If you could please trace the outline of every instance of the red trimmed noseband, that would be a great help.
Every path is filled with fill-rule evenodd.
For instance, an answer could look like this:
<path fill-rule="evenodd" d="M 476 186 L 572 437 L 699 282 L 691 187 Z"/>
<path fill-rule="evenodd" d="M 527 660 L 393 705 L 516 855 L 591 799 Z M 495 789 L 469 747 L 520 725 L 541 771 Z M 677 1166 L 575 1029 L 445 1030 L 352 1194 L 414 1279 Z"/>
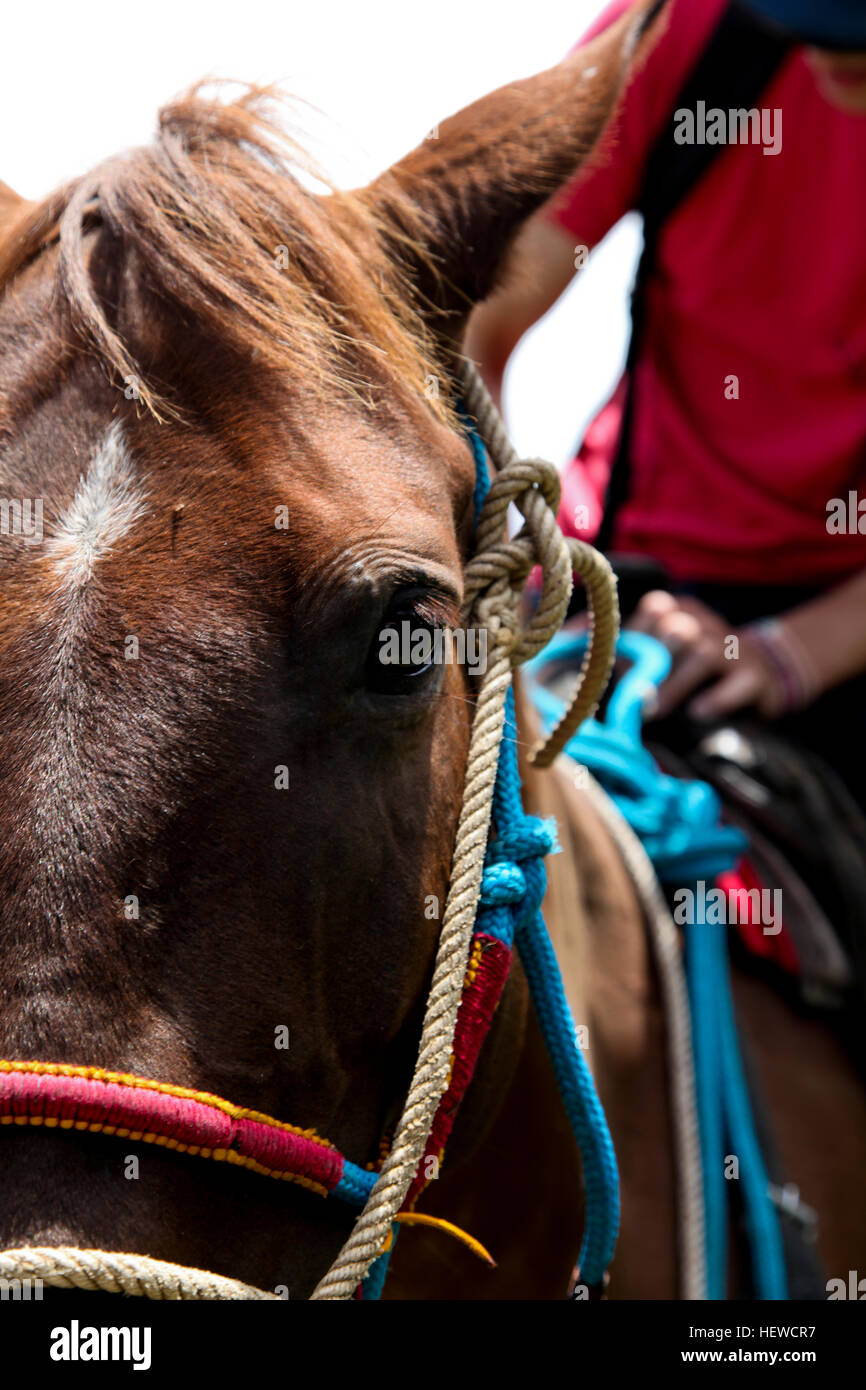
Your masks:
<path fill-rule="evenodd" d="M 344 1156 L 312 1130 L 301 1130 L 208 1094 L 129 1075 L 92 1068 L 38 1062 L 0 1061 L 0 1124 L 39 1125 L 117 1135 L 244 1166 L 265 1175 L 295 1181 L 324 1194 L 336 1190 L 343 1175 Z"/>
<path fill-rule="evenodd" d="M 209 1094 L 137 1076 L 90 1067 L 34 1061 L 0 1060 L 0 1125 L 40 1126 L 92 1132 L 155 1144 L 185 1153 L 239 1165 L 265 1176 L 295 1182 L 322 1195 L 334 1195 L 357 1207 L 363 1206 L 378 1176 L 375 1167 L 361 1168 L 313 1130 L 299 1128 Z M 428 1141 L 424 1157 L 441 1161 L 457 1108 L 470 1082 L 480 1050 L 508 974 L 512 950 L 501 941 L 485 934 L 475 933 L 453 1045 L 451 1075 Z M 410 1210 L 431 1176 L 430 1166 L 422 1162 L 403 1207 Z"/>

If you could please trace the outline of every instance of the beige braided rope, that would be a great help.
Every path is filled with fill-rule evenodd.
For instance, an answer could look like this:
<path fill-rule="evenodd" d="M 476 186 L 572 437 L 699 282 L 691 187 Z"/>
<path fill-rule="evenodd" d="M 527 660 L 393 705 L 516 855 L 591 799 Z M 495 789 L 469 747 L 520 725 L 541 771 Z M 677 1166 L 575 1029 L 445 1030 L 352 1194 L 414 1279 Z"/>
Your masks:
<path fill-rule="evenodd" d="M 68 1247 L 25 1247 L 0 1252 L 0 1279 L 39 1279 L 44 1284 L 54 1287 L 125 1294 L 155 1300 L 278 1300 L 279 1296 L 232 1279 L 200 1270 L 134 1254 Z"/>
<path fill-rule="evenodd" d="M 451 878 L 416 1067 L 402 1115 L 378 1179 L 348 1241 L 312 1295 L 314 1299 L 350 1299 L 383 1246 L 422 1158 L 441 1096 L 447 1087 L 449 1064 L 480 891 L 506 698 L 513 666 L 539 651 L 559 628 L 567 612 L 572 586 L 572 554 L 556 522 L 560 485 L 554 466 L 539 460 L 521 461 L 509 443 L 502 422 L 473 365 L 466 364 L 463 377 L 464 402 L 500 472 L 493 480 L 477 526 L 477 552 L 466 568 L 464 622 L 486 627 L 488 634 L 488 666 L 478 693 L 465 778 L 464 800 L 456 835 Z M 618 627 L 615 582 L 605 559 L 598 557 L 597 572 L 609 575 L 607 583 L 595 582 L 589 592 L 590 604 L 602 602 L 591 636 L 591 648 L 602 648 L 587 664 L 578 693 L 587 711 L 595 708 L 612 666 Z M 526 627 L 521 630 L 518 617 L 521 590 L 534 563 L 542 569 L 542 595 Z M 526 523 L 513 542 L 503 539 L 508 505 L 516 505 Z M 543 763 L 548 747 L 536 759 Z"/>
<path fill-rule="evenodd" d="M 511 667 L 507 648 L 497 641 L 479 696 L 472 732 L 462 811 L 459 819 L 451 879 L 417 1061 L 405 1106 L 379 1177 L 351 1235 L 332 1266 L 312 1294 L 313 1299 L 349 1299 L 381 1250 L 423 1155 L 438 1105 L 447 1085 L 456 1018 L 462 996 L 489 826 L 497 758 L 505 711 L 505 697 L 510 683 Z"/>
<path fill-rule="evenodd" d="M 498 469 L 479 520 L 477 552 L 466 568 L 464 621 L 488 630 L 488 662 L 478 690 L 450 883 L 415 1071 L 388 1157 L 348 1240 L 311 1296 L 316 1300 L 350 1299 L 380 1252 L 422 1158 L 441 1096 L 447 1087 L 453 1041 L 479 896 L 511 668 L 541 650 L 565 618 L 572 587 L 572 566 L 585 578 L 592 622 L 591 640 L 573 705 L 534 760 L 544 767 L 552 760 L 570 728 L 595 709 L 613 664 L 618 624 L 615 581 L 606 561 L 580 542 L 566 542 L 556 523 L 560 481 L 553 466 L 540 460 L 521 461 L 512 449 L 499 416 L 473 366 L 465 365 L 463 398 Z M 152 1297 L 271 1299 L 273 1294 L 199 1271 L 168 1265 L 145 1256 L 61 1247 L 0 1252 L 0 1268 L 6 1277 L 42 1277 L 44 1282 Z M 534 564 L 542 569 L 542 593 L 537 607 L 524 630 L 518 621 L 521 591 Z M 511 502 L 522 512 L 526 523 L 515 540 L 505 540 L 505 516 Z"/>
<path fill-rule="evenodd" d="M 546 535 L 549 527 L 555 528 L 560 539 L 557 575 L 566 565 L 581 576 L 589 601 L 590 637 L 573 696 L 563 716 L 530 758 L 537 767 L 549 767 L 582 722 L 594 713 L 613 668 L 619 624 L 615 577 L 605 557 L 593 547 L 577 539 L 564 540 L 556 522 L 560 491 L 559 475 L 553 465 L 542 460 L 521 462 L 509 439 L 502 420 L 473 363 L 464 364 L 462 383 L 466 408 L 476 418 L 481 435 L 500 472 L 500 479 L 507 477 L 509 482 L 503 489 L 503 500 L 478 526 L 478 547 L 481 552 L 493 547 L 504 526 L 507 506 L 530 481 L 538 484 L 537 490 L 524 494 L 521 509 L 533 532 Z M 551 621 L 555 632 L 561 624 L 552 596 L 547 600 L 544 593 L 530 626 L 546 630 Z M 534 653 L 519 645 L 515 658 L 520 662 Z"/>

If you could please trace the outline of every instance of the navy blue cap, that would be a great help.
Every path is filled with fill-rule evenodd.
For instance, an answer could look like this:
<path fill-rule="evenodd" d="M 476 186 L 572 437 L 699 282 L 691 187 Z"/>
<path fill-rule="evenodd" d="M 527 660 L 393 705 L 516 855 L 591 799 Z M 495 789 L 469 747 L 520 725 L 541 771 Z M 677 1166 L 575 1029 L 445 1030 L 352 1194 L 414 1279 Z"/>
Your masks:
<path fill-rule="evenodd" d="M 840 50 L 866 51 L 866 0 L 740 0 L 741 6 L 800 41 L 814 46 Z"/>

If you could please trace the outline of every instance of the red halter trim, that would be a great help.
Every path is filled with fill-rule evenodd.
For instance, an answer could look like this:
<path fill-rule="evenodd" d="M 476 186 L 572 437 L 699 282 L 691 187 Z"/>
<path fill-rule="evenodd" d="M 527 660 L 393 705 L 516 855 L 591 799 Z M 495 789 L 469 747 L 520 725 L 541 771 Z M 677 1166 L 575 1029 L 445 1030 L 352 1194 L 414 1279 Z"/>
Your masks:
<path fill-rule="evenodd" d="M 403 1205 L 403 1210 L 411 1209 L 430 1180 L 427 1160 L 434 1157 L 441 1163 L 458 1108 L 471 1081 L 482 1045 L 490 1026 L 510 969 L 512 949 L 499 939 L 483 933 L 476 933 L 473 938 L 453 1047 L 449 1085 L 440 1102 L 421 1163 Z"/>
<path fill-rule="evenodd" d="M 313 1130 L 302 1130 L 208 1094 L 126 1074 L 93 1068 L 38 1062 L 0 1061 L 0 1124 L 37 1125 L 105 1133 L 240 1165 L 265 1175 L 297 1182 L 325 1195 L 339 1185 L 344 1165 L 343 1155 Z"/>
<path fill-rule="evenodd" d="M 137 1076 L 90 1067 L 34 1061 L 0 1060 L 0 1125 L 40 1126 L 105 1134 L 159 1145 L 181 1152 L 242 1166 L 265 1176 L 296 1182 L 325 1196 L 331 1192 L 357 1206 L 363 1206 L 376 1174 L 358 1167 L 312 1129 L 301 1129 L 210 1094 Z M 487 934 L 475 934 L 454 1041 L 449 1084 L 439 1106 L 424 1156 L 402 1209 L 410 1209 L 433 1175 L 426 1160 L 432 1157 L 441 1162 L 457 1109 L 469 1084 L 510 968 L 511 948 Z"/>

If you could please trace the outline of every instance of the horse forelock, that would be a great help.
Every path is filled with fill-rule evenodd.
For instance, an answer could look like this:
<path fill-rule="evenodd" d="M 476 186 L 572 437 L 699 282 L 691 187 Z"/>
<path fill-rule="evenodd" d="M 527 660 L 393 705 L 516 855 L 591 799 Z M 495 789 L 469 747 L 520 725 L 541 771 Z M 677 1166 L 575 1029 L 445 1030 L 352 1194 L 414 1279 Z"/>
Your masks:
<path fill-rule="evenodd" d="M 302 382 L 304 393 L 374 406 L 395 382 L 421 397 L 435 361 L 435 346 L 369 201 L 353 193 L 310 190 L 308 175 L 325 182 L 298 142 L 285 133 L 271 109 L 277 97 L 270 89 L 251 88 L 233 103 L 206 97 L 198 87 L 161 110 L 155 143 L 116 156 L 35 206 L 0 241 L 0 305 L 26 268 L 44 267 L 52 279 L 52 309 L 72 324 L 73 337 L 91 353 L 95 350 L 112 381 L 159 419 L 184 415 L 171 365 L 177 334 L 193 327 L 237 359 Z M 446 395 L 431 393 L 430 406 L 446 423 L 453 423 Z M 170 348 L 163 361 L 150 351 L 155 325 Z M 411 237 L 415 213 L 408 202 L 401 215 L 404 236 Z M 143 336 L 145 362 L 136 349 Z"/>

